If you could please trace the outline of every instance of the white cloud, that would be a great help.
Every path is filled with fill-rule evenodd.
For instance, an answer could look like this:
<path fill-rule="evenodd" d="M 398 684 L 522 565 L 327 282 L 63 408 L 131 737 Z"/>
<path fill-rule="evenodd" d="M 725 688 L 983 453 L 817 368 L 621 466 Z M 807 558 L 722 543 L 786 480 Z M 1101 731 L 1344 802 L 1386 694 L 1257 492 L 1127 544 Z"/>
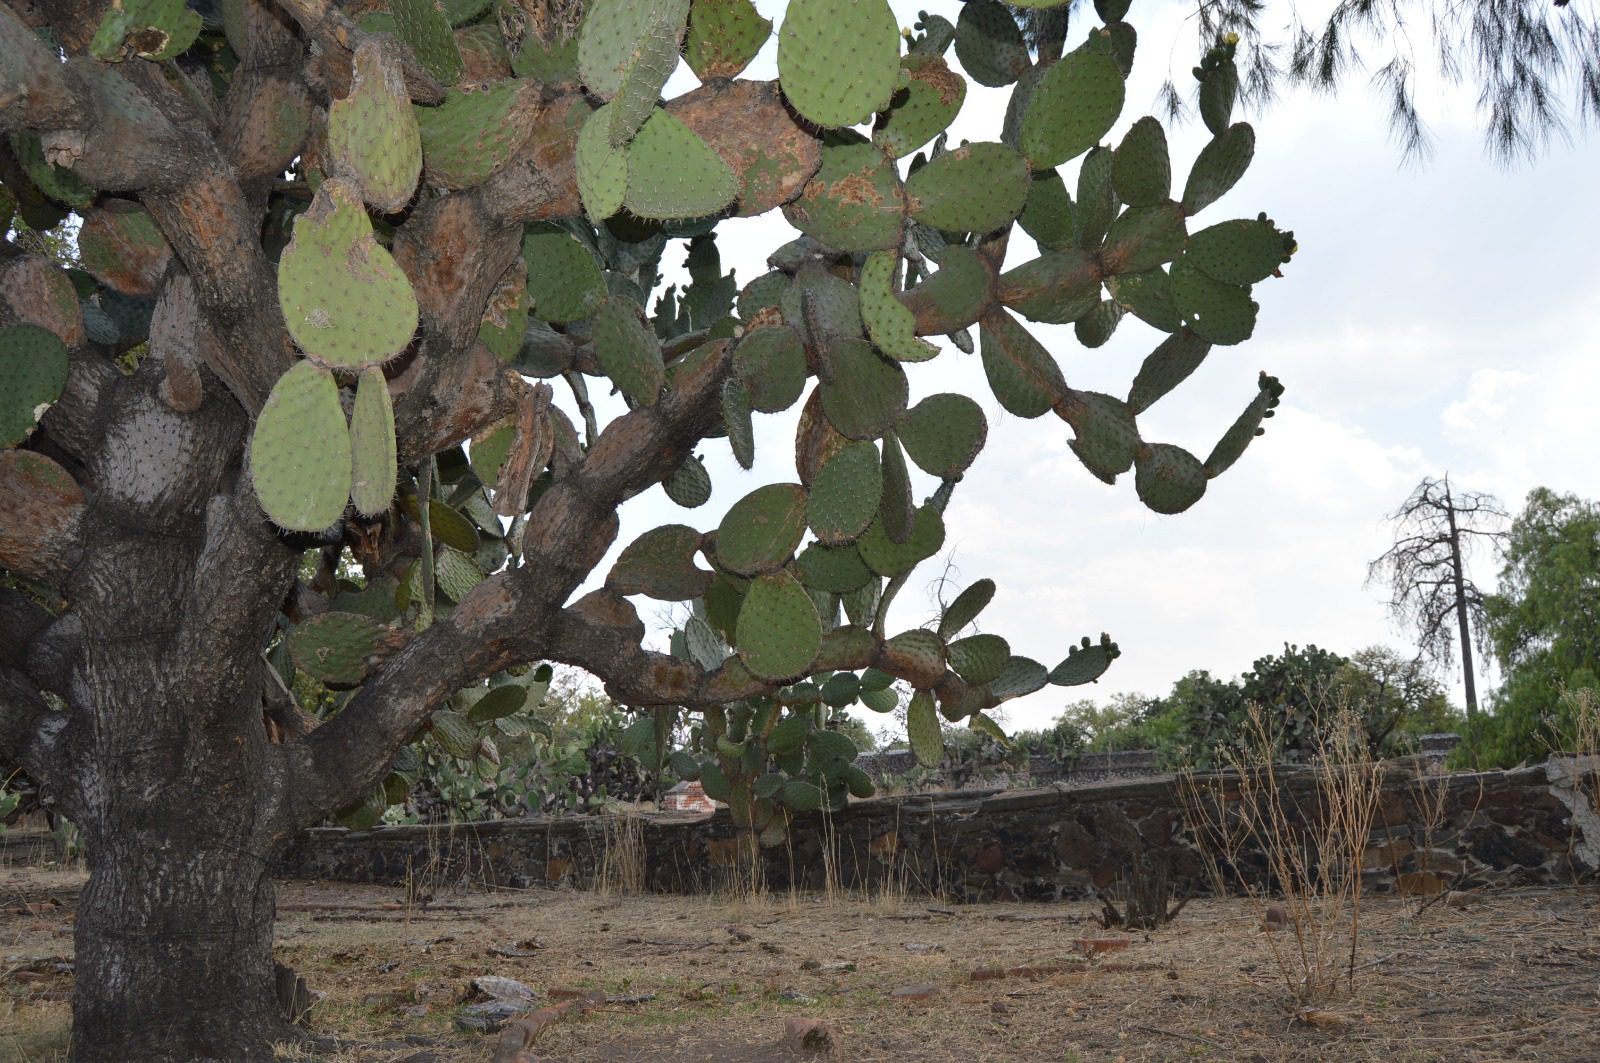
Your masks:
<path fill-rule="evenodd" d="M 1440 420 L 1452 433 L 1469 434 L 1482 428 L 1489 422 L 1501 420 L 1508 410 L 1504 398 L 1505 392 L 1516 389 L 1534 379 L 1530 374 L 1517 370 L 1479 369 L 1474 371 L 1469 379 L 1466 398 L 1451 403 L 1441 412 Z"/>

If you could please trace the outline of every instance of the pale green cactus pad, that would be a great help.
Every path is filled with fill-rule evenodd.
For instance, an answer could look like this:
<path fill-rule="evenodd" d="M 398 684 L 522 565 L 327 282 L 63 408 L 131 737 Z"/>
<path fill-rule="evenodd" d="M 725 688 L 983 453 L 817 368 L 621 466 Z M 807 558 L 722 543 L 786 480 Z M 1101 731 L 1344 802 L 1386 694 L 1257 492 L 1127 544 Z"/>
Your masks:
<path fill-rule="evenodd" d="M 397 475 L 397 457 L 394 412 L 382 369 L 370 367 L 360 375 L 350 422 L 350 433 L 352 452 L 352 476 L 351 497 L 358 511 L 369 516 L 386 511 L 393 496 Z"/>
<path fill-rule="evenodd" d="M 736 502 L 725 515 L 716 534 L 716 555 L 718 563 L 729 571 L 741 575 L 748 576 L 775 571 L 787 562 L 801 542 L 806 528 L 807 491 L 800 484 L 777 483 L 759 487 Z"/>
<path fill-rule="evenodd" d="M 418 322 L 418 304 L 409 282 L 386 249 L 378 245 L 357 188 L 347 181 L 331 179 L 322 183 L 309 210 L 296 220 L 292 238 L 278 263 L 279 303 L 291 336 L 310 357 L 324 365 L 354 368 L 383 363 L 409 345 Z"/>
<path fill-rule="evenodd" d="M 22 323 L 0 327 L 0 448 L 21 444 L 34 431 L 44 411 L 59 398 L 66 384 L 69 366 L 67 350 L 59 337 L 49 330 L 33 324 Z"/>
<path fill-rule="evenodd" d="M 575 175 L 586 215 L 596 224 L 613 215 L 622 208 L 626 193 L 628 177 L 628 162 L 626 149 L 613 146 L 610 139 L 612 104 L 606 104 L 588 116 L 580 132 L 575 151 Z"/>
<path fill-rule="evenodd" d="M 670 220 L 701 217 L 718 213 L 732 203 L 739 189 L 733 171 L 699 135 L 671 114 L 657 109 L 644 123 L 628 150 L 625 206 L 640 218 Z"/>
<path fill-rule="evenodd" d="M 995 143 L 967 144 L 939 156 L 910 177 L 905 187 L 911 212 L 916 221 L 943 230 L 980 233 L 995 230 L 1014 220 L 1023 211 L 1031 186 L 1028 163 L 1010 147 Z"/>
<path fill-rule="evenodd" d="M 923 361 L 933 358 L 939 353 L 939 348 L 916 336 L 916 317 L 900 300 L 895 289 L 895 280 L 898 258 L 892 251 L 876 251 L 869 255 L 862 268 L 858 285 L 861 315 L 873 343 L 886 355 L 898 361 L 908 362 Z"/>
<path fill-rule="evenodd" d="M 326 612 L 295 626 L 287 638 L 288 651 L 297 668 L 322 683 L 334 686 L 351 687 L 360 683 L 392 645 L 396 632 L 368 616 L 350 612 Z"/>
<path fill-rule="evenodd" d="M 942 763 L 944 756 L 944 743 L 941 724 L 931 692 L 927 690 L 917 690 L 910 701 L 907 712 L 907 731 L 912 750 L 919 762 L 925 766 L 935 767 Z"/>
<path fill-rule="evenodd" d="M 605 296 L 605 280 L 595 254 L 568 232 L 554 225 L 529 225 L 523 237 L 522 254 L 528 270 L 527 285 L 533 316 L 548 322 L 565 323 L 593 316 Z"/>
<path fill-rule="evenodd" d="M 824 128 L 855 125 L 888 106 L 899 75 L 899 37 L 897 20 L 887 0 L 790 0 L 779 35 L 778 64 L 781 88 L 792 106 L 809 121 Z"/>
<path fill-rule="evenodd" d="M 351 86 L 347 97 L 333 101 L 328 110 L 328 149 L 338 166 L 358 177 L 364 200 L 382 213 L 394 213 L 404 208 L 410 201 L 422 169 L 422 141 L 405 87 L 399 56 L 380 38 L 367 38 L 357 48 L 353 57 Z"/>
<path fill-rule="evenodd" d="M 259 415 L 250 444 L 250 471 L 257 496 L 268 517 L 285 530 L 319 531 L 332 525 L 343 514 L 352 484 L 352 453 L 350 436 L 332 372 L 309 361 L 298 361 L 276 382 Z"/>
<path fill-rule="evenodd" d="M 802 585 L 785 571 L 758 576 L 752 583 L 738 614 L 736 639 L 740 658 L 754 675 L 769 680 L 793 679 L 806 673 L 820 651 L 822 639 L 821 623 L 811 599 Z"/>
<path fill-rule="evenodd" d="M 89 47 L 90 54 L 100 60 L 119 61 L 131 56 L 156 61 L 175 59 L 194 43 L 202 27 L 201 15 L 188 9 L 184 0 L 117 0 L 109 6 Z"/>
<path fill-rule="evenodd" d="M 436 0 L 389 0 L 389 8 L 394 17 L 396 33 L 428 71 L 445 85 L 454 85 L 464 74 L 464 65 L 451 32 L 450 20 Z"/>
<path fill-rule="evenodd" d="M 594 0 L 588 6 L 578 37 L 578 63 L 584 84 L 594 96 L 609 100 L 621 92 L 632 68 L 650 48 L 649 41 L 652 36 L 673 32 L 669 27 L 676 26 L 676 33 L 681 33 L 689 11 L 689 0 Z"/>
<path fill-rule="evenodd" d="M 451 189 L 467 189 L 481 184 L 507 163 L 528 138 L 541 107 L 539 85 L 529 80 L 508 79 L 474 84 L 462 89 L 450 88 L 439 106 L 413 106 L 419 128 L 427 179 Z"/>

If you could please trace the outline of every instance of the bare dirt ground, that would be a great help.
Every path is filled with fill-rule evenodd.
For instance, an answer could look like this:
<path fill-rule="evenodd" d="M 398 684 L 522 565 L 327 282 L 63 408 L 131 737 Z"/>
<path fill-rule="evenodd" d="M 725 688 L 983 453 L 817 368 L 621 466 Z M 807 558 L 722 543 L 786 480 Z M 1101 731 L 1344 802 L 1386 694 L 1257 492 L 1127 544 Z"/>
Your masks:
<path fill-rule="evenodd" d="M 473 977 L 496 975 L 520 980 L 551 1001 L 576 991 L 605 990 L 607 1003 L 549 1027 L 532 1048 L 540 1060 L 607 1063 L 790 1060 L 776 1045 L 789 1017 L 824 1019 L 839 1035 L 835 1060 L 871 1061 L 1385 1061 L 1389 1063 L 1600 1060 L 1600 906 L 1592 889 L 1485 894 L 1461 908 L 1374 897 L 1364 901 L 1355 988 L 1304 1012 L 1290 997 L 1254 904 L 1196 899 L 1170 926 L 1149 934 L 1102 932 L 1090 903 L 949 906 L 921 898 L 623 897 L 570 892 L 459 890 L 410 897 L 393 888 L 290 881 L 279 892 L 278 954 L 320 992 L 313 1027 L 345 1043 L 323 1058 L 380 1063 L 476 1063 L 493 1057 L 495 1039 L 455 1028 Z M 71 985 L 71 923 L 81 872 L 0 868 L 0 1059 L 31 1063 L 65 1059 Z M 1098 951 L 1081 940 L 1126 937 L 1127 947 Z M 314 1058 L 300 1049 L 284 1049 L 285 1059 Z"/>

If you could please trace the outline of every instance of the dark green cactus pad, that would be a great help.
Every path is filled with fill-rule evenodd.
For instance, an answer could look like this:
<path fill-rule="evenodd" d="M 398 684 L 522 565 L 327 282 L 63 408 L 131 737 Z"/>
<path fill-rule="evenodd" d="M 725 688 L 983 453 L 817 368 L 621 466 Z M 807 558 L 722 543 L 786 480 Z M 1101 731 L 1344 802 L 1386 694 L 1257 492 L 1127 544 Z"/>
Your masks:
<path fill-rule="evenodd" d="M 1138 273 L 1128 273 L 1108 278 L 1106 284 L 1112 296 L 1122 308 L 1154 327 L 1167 332 L 1174 332 L 1181 327 L 1181 318 L 1171 294 L 1170 277 L 1164 269 L 1157 268 Z"/>
<path fill-rule="evenodd" d="M 820 385 L 822 407 L 828 421 L 838 433 L 850 439 L 862 440 L 877 439 L 893 425 L 906 406 L 909 388 L 905 373 L 898 363 L 882 357 L 865 339 L 844 339 L 831 344 L 829 355 L 832 365 L 832 378 Z"/>
<path fill-rule="evenodd" d="M 626 149 L 612 146 L 610 138 L 612 104 L 606 104 L 588 116 L 580 132 L 574 154 L 575 176 L 586 215 L 597 225 L 622 209 L 626 194 L 628 178 L 628 155 Z"/>
<path fill-rule="evenodd" d="M 1060 324 L 1069 323 L 1093 309 L 1099 300 L 1103 275 L 1097 258 L 1080 249 L 1071 248 L 1061 251 L 1050 251 L 1003 274 L 1000 279 L 998 298 L 1008 307 L 1035 321 Z"/>
<path fill-rule="evenodd" d="M 785 716 L 774 725 L 767 738 L 767 748 L 770 753 L 781 756 L 801 749 L 813 726 L 812 713 L 806 712 L 796 715 Z"/>
<path fill-rule="evenodd" d="M 919 763 L 928 767 L 935 767 L 942 763 L 944 756 L 944 744 L 941 724 L 931 692 L 927 690 L 916 690 L 913 695 L 907 709 L 907 730 L 909 743 Z"/>
<path fill-rule="evenodd" d="M 739 187 L 731 169 L 703 139 L 679 119 L 658 109 L 645 122 L 628 151 L 628 177 L 624 205 L 640 218 L 665 220 L 695 218 L 716 214 L 733 202 Z"/>
<path fill-rule="evenodd" d="M 461 79 L 465 69 L 451 30 L 450 20 L 437 0 L 390 0 L 389 9 L 395 20 L 395 27 L 399 37 L 428 71 L 444 85 L 452 85 Z"/>
<path fill-rule="evenodd" d="M 954 41 L 956 55 L 962 69 L 973 80 L 987 87 L 1003 87 L 1017 80 L 1031 65 L 1028 50 L 1016 18 L 995 0 L 969 0 L 963 6 L 956 25 Z"/>
<path fill-rule="evenodd" d="M 1131 0 L 1095 0 L 1094 6 L 1096 13 L 1104 23 L 1111 24 L 1122 20 L 1131 6 Z"/>
<path fill-rule="evenodd" d="M 844 767 L 854 762 L 860 752 L 847 735 L 837 731 L 822 729 L 814 729 L 808 733 L 806 741 L 807 758 L 813 768 L 828 774 L 833 774 L 842 771 Z"/>
<path fill-rule="evenodd" d="M 1099 247 L 1121 207 L 1114 185 L 1114 152 L 1104 147 L 1096 147 L 1085 157 L 1079 169 L 1074 217 L 1077 244 L 1086 250 L 1093 250 Z"/>
<path fill-rule="evenodd" d="M 830 707 L 841 708 L 853 703 L 860 694 L 860 682 L 857 676 L 849 672 L 838 672 L 828 678 L 821 688 L 821 701 Z"/>
<path fill-rule="evenodd" d="M 286 639 L 288 651 L 296 667 L 320 682 L 330 686 L 351 687 L 361 683 L 378 659 L 395 646 L 396 632 L 366 615 L 344 612 L 325 612 L 295 626 Z"/>
<path fill-rule="evenodd" d="M 1031 66 L 1019 78 L 1010 95 L 1002 122 L 999 139 L 1007 145 L 1020 150 L 1022 122 L 1033 93 L 1049 67 L 1048 63 L 1044 66 Z M 1044 172 L 1043 168 L 1035 167 L 1036 172 Z"/>
<path fill-rule="evenodd" d="M 553 225 L 529 225 L 522 242 L 522 255 L 528 269 L 528 289 L 533 315 L 544 321 L 559 323 L 571 322 L 592 316 L 605 298 L 605 281 L 598 261 L 590 250 L 567 231 Z"/>
<path fill-rule="evenodd" d="M 868 527 L 877 511 L 883 488 L 883 477 L 877 447 L 869 442 L 856 442 L 837 450 L 825 460 L 811 484 L 807 506 L 807 522 L 822 544 L 837 545 L 853 541 Z"/>
<path fill-rule="evenodd" d="M 440 546 L 436 552 L 434 561 L 436 585 L 439 593 L 452 602 L 460 603 L 484 577 L 473 558 L 466 553 L 447 546 Z"/>
<path fill-rule="evenodd" d="M 712 492 L 712 483 L 708 472 L 698 457 L 691 456 L 663 482 L 663 488 L 668 497 L 676 504 L 685 508 L 696 508 L 709 500 Z"/>
<path fill-rule="evenodd" d="M 540 86 L 528 80 L 510 79 L 473 84 L 465 89 L 449 88 L 440 106 L 413 106 L 420 134 L 424 167 L 430 181 L 452 189 L 472 188 L 484 182 L 511 159 L 528 138 L 540 109 Z"/>
<path fill-rule="evenodd" d="M 529 33 L 523 39 L 520 50 L 511 58 L 511 70 L 516 77 L 531 79 L 552 88 L 575 87 L 581 80 L 578 65 L 578 37 L 576 33 L 564 39 L 558 34 L 549 42 L 542 41 L 537 34 Z"/>
<path fill-rule="evenodd" d="M 874 623 L 883 592 L 883 581 L 873 574 L 866 583 L 854 591 L 844 593 L 841 597 L 841 604 L 850 623 L 865 627 Z"/>
<path fill-rule="evenodd" d="M 799 545 L 806 529 L 807 492 L 800 484 L 777 483 L 762 486 L 743 497 L 728 510 L 717 530 L 716 553 L 718 564 L 737 575 L 749 576 L 775 571 L 784 565 Z"/>
<path fill-rule="evenodd" d="M 684 525 L 668 524 L 649 530 L 624 548 L 607 576 L 606 583 L 609 588 L 621 594 L 640 594 L 663 601 L 686 601 L 702 596 L 711 586 L 712 573 L 696 566 L 695 559 L 702 537 L 698 530 Z"/>
<path fill-rule="evenodd" d="M 351 496 L 357 510 L 365 515 L 372 516 L 387 510 L 393 497 L 397 474 L 397 452 L 394 412 L 382 370 L 370 366 L 360 374 L 350 422 L 350 435 L 352 451 L 352 477 Z"/>
<path fill-rule="evenodd" d="M 1135 481 L 1138 497 L 1150 509 L 1158 513 L 1170 515 L 1182 512 L 1197 502 L 1206 493 L 1207 475 L 1201 462 L 1186 450 L 1169 444 L 1157 443 L 1138 458 Z"/>
<path fill-rule="evenodd" d="M 784 292 L 790 287 L 791 279 L 789 275 L 777 270 L 772 270 L 754 279 L 741 290 L 737 299 L 737 312 L 742 319 L 749 320 L 758 310 L 771 306 L 780 306 Z"/>
<path fill-rule="evenodd" d="M 942 56 L 910 54 L 900 60 L 906 81 L 895 93 L 890 108 L 880 115 L 872 135 L 874 143 L 892 158 L 898 159 L 910 154 L 949 126 L 959 112 L 965 98 L 966 82 L 949 68 Z"/>
<path fill-rule="evenodd" d="M 651 15 L 642 35 L 628 45 L 621 82 L 612 102 L 609 140 L 614 147 L 627 144 L 653 110 L 662 90 L 679 61 L 679 51 L 688 16 L 689 0 L 659 0 L 648 5 Z M 580 35 L 580 65 L 583 60 L 586 35 Z"/>
<path fill-rule="evenodd" d="M 1253 158 L 1255 139 L 1253 127 L 1243 122 L 1235 124 L 1209 142 L 1199 153 L 1187 179 L 1182 200 L 1182 207 L 1187 215 L 1192 216 L 1221 197 L 1234 186 L 1247 170 Z"/>
<path fill-rule="evenodd" d="M 1186 258 L 1193 265 L 1212 278 L 1227 284 L 1247 286 L 1273 275 L 1288 256 L 1286 243 L 1292 244 L 1292 237 L 1277 230 L 1269 221 L 1238 219 L 1217 224 L 1195 233 L 1191 239 Z"/>
<path fill-rule="evenodd" d="M 886 0 L 790 0 L 780 32 L 777 58 L 781 90 L 795 110 L 814 125 L 830 128 L 855 125 L 888 106 L 899 75 L 899 31 L 895 16 Z"/>
<path fill-rule="evenodd" d="M 357 591 L 343 591 L 330 601 L 330 610 L 338 612 L 359 613 L 386 624 L 396 621 L 400 615 L 396 600 L 396 594 L 399 585 L 397 580 L 389 576 L 380 576 L 368 580 L 365 586 Z"/>
<path fill-rule="evenodd" d="M 476 752 L 479 732 L 464 716 L 449 709 L 438 709 L 430 715 L 428 728 L 431 735 L 445 753 L 459 759 L 471 759 Z"/>
<path fill-rule="evenodd" d="M 736 77 L 756 55 L 771 34 L 772 21 L 760 15 L 750 0 L 693 0 L 690 10 L 688 31 L 684 46 L 684 58 L 702 82 Z"/>
<path fill-rule="evenodd" d="M 624 396 L 636 405 L 651 405 L 655 403 L 665 382 L 665 368 L 659 340 L 653 330 L 647 326 L 638 307 L 630 301 L 613 297 L 605 299 L 594 318 L 593 332 L 595 355 L 601 366 Z"/>
<path fill-rule="evenodd" d="M 1075 338 L 1086 348 L 1093 349 L 1103 346 L 1112 336 L 1124 313 L 1123 308 L 1113 299 L 1103 299 L 1095 308 L 1078 319 L 1074 324 Z"/>
<path fill-rule="evenodd" d="M 1239 79 L 1236 65 L 1230 57 L 1205 72 L 1200 85 L 1199 100 L 1199 112 L 1208 130 L 1214 135 L 1220 135 L 1228 129 L 1237 95 Z"/>
<path fill-rule="evenodd" d="M 929 474 L 944 479 L 953 479 L 964 473 L 981 451 L 987 436 L 987 423 L 980 406 L 966 395 L 942 393 L 927 397 L 906 412 L 896 423 L 896 434 L 912 461 Z"/>
<path fill-rule="evenodd" d="M 0 327 L 0 448 L 21 444 L 35 430 L 44 411 L 60 397 L 67 381 L 69 362 L 66 347 L 54 332 L 34 324 L 21 323 Z"/>
<path fill-rule="evenodd" d="M 847 280 L 829 273 L 817 263 L 807 263 L 780 299 L 783 319 L 814 346 L 827 348 L 837 339 L 858 339 L 864 330 L 857 287 Z"/>
<path fill-rule="evenodd" d="M 970 684 L 979 685 L 991 682 L 999 676 L 1011 657 L 1009 644 L 1004 638 L 993 634 L 978 634 L 949 643 L 947 650 L 949 667 Z"/>
<path fill-rule="evenodd" d="M 1106 26 L 1101 44 L 1113 58 L 1125 79 L 1131 72 L 1137 43 L 1137 33 L 1131 25 L 1120 21 Z"/>
<path fill-rule="evenodd" d="M 1216 477 L 1237 461 L 1254 437 L 1263 433 L 1262 421 L 1273 416 L 1284 389 L 1277 379 L 1263 372 L 1258 377 L 1258 393 L 1215 446 L 1204 465 L 1208 477 Z"/>
<path fill-rule="evenodd" d="M 902 543 L 893 542 L 880 521 L 874 522 L 857 542 L 857 548 L 863 560 L 871 570 L 879 575 L 892 578 L 910 571 L 917 564 L 938 552 L 944 541 L 944 526 L 941 514 L 931 505 L 924 505 L 916 511 L 910 536 Z"/>
<path fill-rule="evenodd" d="M 909 38 L 907 50 L 910 54 L 940 56 L 948 49 L 954 40 L 955 28 L 948 20 L 938 15 L 932 15 L 921 11 L 913 27 L 920 32 Z"/>
<path fill-rule="evenodd" d="M 783 207 L 784 217 L 798 229 L 836 251 L 853 252 L 897 247 L 901 241 L 906 207 L 904 191 L 891 160 L 871 144 L 858 143 L 823 148 L 821 167 L 805 186 L 798 198 Z"/>
<path fill-rule="evenodd" d="M 999 311 L 985 317 L 980 327 L 980 348 L 983 367 L 991 389 L 1003 408 L 1014 415 L 1025 418 L 1036 418 L 1049 411 L 1067 392 L 1066 383 L 1053 357 L 1022 325 L 1005 312 Z"/>
<path fill-rule="evenodd" d="M 973 249 L 959 245 L 948 247 L 940 261 L 940 269 L 924 282 L 906 291 L 900 300 L 913 312 L 921 335 L 954 333 L 975 324 L 990 301 L 993 276 Z"/>
<path fill-rule="evenodd" d="M 1171 168 L 1165 132 L 1159 121 L 1146 115 L 1135 122 L 1114 152 L 1113 179 L 1117 195 L 1129 206 L 1149 206 L 1166 202 L 1171 195 Z"/>
<path fill-rule="evenodd" d="M 892 251 L 876 251 L 869 255 L 863 265 L 858 286 L 861 315 L 873 342 L 883 354 L 898 361 L 925 361 L 939 354 L 938 347 L 916 337 L 916 317 L 900 300 L 895 289 L 898 258 Z"/>
<path fill-rule="evenodd" d="M 1068 445 L 1089 471 L 1104 482 L 1113 483 L 1116 476 L 1132 467 L 1140 441 L 1133 415 L 1125 403 L 1111 396 L 1094 392 L 1074 392 L 1071 406 L 1067 409 L 1065 418 L 1073 428 L 1076 436 Z"/>
<path fill-rule="evenodd" d="M 339 401 L 337 385 L 331 372 L 311 362 L 299 360 L 276 383 L 259 413 L 250 446 L 251 474 L 257 496 L 268 517 L 285 530 L 320 531 L 332 525 L 342 514 L 351 489 L 352 455 L 349 430 Z"/>
<path fill-rule="evenodd" d="M 938 625 L 937 632 L 941 638 L 950 639 L 974 621 L 993 598 L 996 586 L 993 580 L 985 578 L 976 581 L 961 592 L 944 610 Z"/>
<path fill-rule="evenodd" d="M 1044 72 L 1027 103 L 1020 130 L 1019 148 L 1035 169 L 1053 168 L 1093 147 L 1110 131 L 1122 109 L 1126 86 L 1116 60 L 1106 51 L 1085 47 L 1067 54 Z"/>
<path fill-rule="evenodd" d="M 1171 281 L 1174 300 L 1187 325 L 1200 337 L 1216 345 L 1231 345 L 1243 342 L 1253 333 L 1258 306 L 1250 297 L 1250 289 L 1217 281 L 1200 270 L 1185 258 L 1174 263 L 1171 269 Z"/>
<path fill-rule="evenodd" d="M 507 683 L 489 689 L 468 708 L 467 719 L 471 724 L 481 725 L 511 716 L 520 711 L 528 700 L 528 689 L 517 683 Z"/>
<path fill-rule="evenodd" d="M 1020 226 L 1035 242 L 1042 251 L 1068 248 L 1075 243 L 1074 204 L 1058 171 L 1050 169 L 1032 173 L 1028 201 L 1019 219 Z"/>
<path fill-rule="evenodd" d="M 811 543 L 797 556 L 797 566 L 802 580 L 809 589 L 836 594 L 849 594 L 865 586 L 872 577 L 854 545 L 828 546 L 818 543 Z"/>
<path fill-rule="evenodd" d="M 115 346 L 121 338 L 121 331 L 115 320 L 95 303 L 83 302 L 81 306 L 86 334 L 91 342 L 107 346 Z"/>
<path fill-rule="evenodd" d="M 915 511 L 909 471 L 903 450 L 895 433 L 891 431 L 884 434 L 882 444 L 883 490 L 878 512 L 878 520 L 891 542 L 904 544 L 910 536 L 914 525 Z"/>
<path fill-rule="evenodd" d="M 201 15 L 188 9 L 184 0 L 118 0 L 109 6 L 89 46 L 90 54 L 98 59 L 115 62 L 131 56 L 154 61 L 174 60 L 194 43 L 202 27 Z"/>
<path fill-rule="evenodd" d="M 781 571 L 760 576 L 753 581 L 738 614 L 736 641 L 740 658 L 754 675 L 770 681 L 792 679 L 804 675 L 817 657 L 822 641 L 821 624 L 811 599 L 802 585 L 791 575 Z"/>
<path fill-rule="evenodd" d="M 1101 258 L 1102 265 L 1107 273 L 1138 273 L 1153 269 L 1172 261 L 1183 253 L 1188 239 L 1183 213 L 1176 204 L 1165 202 L 1158 205 L 1128 208 L 1114 221 L 1107 232 Z"/>
<path fill-rule="evenodd" d="M 899 694 L 891 688 L 883 688 L 876 690 L 863 690 L 860 696 L 860 701 L 863 706 L 878 713 L 887 713 L 892 712 L 899 707 Z"/>
<path fill-rule="evenodd" d="M 103 290 L 97 295 L 101 311 L 111 318 L 119 331 L 119 343 L 130 344 L 147 340 L 155 304 L 155 299 L 125 296 L 113 290 Z"/>
<path fill-rule="evenodd" d="M 988 232 L 1009 224 L 1022 212 L 1031 187 L 1029 164 L 1008 146 L 996 143 L 968 144 L 941 155 L 910 176 L 906 188 L 910 211 L 917 221 L 941 230 L 965 232 Z"/>
<path fill-rule="evenodd" d="M 399 353 L 410 343 L 418 321 L 418 305 L 410 283 L 386 249 L 378 245 L 356 185 L 343 180 L 324 180 L 309 210 L 295 220 L 293 236 L 278 262 L 278 291 L 280 307 L 292 338 L 309 356 L 323 365 L 350 368 L 379 364 Z"/>
<path fill-rule="evenodd" d="M 458 510 L 440 499 L 429 499 L 428 510 L 431 537 L 438 542 L 465 554 L 474 553 L 481 545 L 474 523 Z M 415 519 L 420 515 L 416 495 L 407 495 L 402 505 L 405 511 Z"/>
<path fill-rule="evenodd" d="M 767 413 L 775 413 L 789 408 L 799 399 L 804 389 L 808 371 L 804 344 L 797 331 L 785 325 L 774 325 L 756 329 L 743 336 L 734 352 L 734 372 L 746 383 L 752 408 Z"/>
<path fill-rule="evenodd" d="M 1049 674 L 1042 664 L 1027 657 L 1013 656 L 1006 664 L 1000 675 L 989 684 L 990 693 L 1001 701 L 1008 700 L 1034 693 L 1045 685 Z"/>
<path fill-rule="evenodd" d="M 1092 644 L 1088 637 L 1083 638 L 1080 646 L 1069 648 L 1068 655 L 1048 674 L 1048 680 L 1051 684 L 1063 686 L 1074 686 L 1096 681 L 1120 654 L 1119 647 L 1103 633 L 1098 644 Z"/>
<path fill-rule="evenodd" d="M 733 455 L 741 468 L 748 470 L 752 467 L 754 459 L 754 433 L 752 419 L 752 410 L 748 388 L 744 381 L 730 378 L 724 385 L 721 398 L 723 424 Z"/>
<path fill-rule="evenodd" d="M 1195 334 L 1192 330 L 1185 328 L 1176 332 L 1161 343 L 1145 359 L 1131 386 L 1127 402 L 1133 413 L 1142 412 L 1188 377 L 1203 361 L 1212 345 Z"/>
<path fill-rule="evenodd" d="M 409 203 L 422 170 L 422 145 L 419 127 L 405 87 L 400 58 L 391 43 L 380 37 L 364 39 L 354 52 L 350 90 L 345 98 L 332 101 L 328 111 L 328 150 L 335 163 L 335 172 L 346 171 L 358 177 L 364 200 L 382 213 L 397 213 Z"/>

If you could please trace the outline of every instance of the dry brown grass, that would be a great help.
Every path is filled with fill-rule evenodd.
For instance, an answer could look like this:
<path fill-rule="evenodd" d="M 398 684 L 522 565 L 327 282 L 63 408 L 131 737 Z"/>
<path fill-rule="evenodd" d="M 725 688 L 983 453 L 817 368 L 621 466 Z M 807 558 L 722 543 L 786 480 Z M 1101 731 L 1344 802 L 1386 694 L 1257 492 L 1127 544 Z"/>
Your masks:
<path fill-rule="evenodd" d="M 892 913 L 870 902 L 805 895 L 732 908 L 725 897 L 604 897 L 582 892 L 451 891 L 405 911 L 401 889 L 289 882 L 280 892 L 279 955 L 326 996 L 314 1014 L 315 1029 L 358 1044 L 319 1059 L 397 1063 L 426 1050 L 439 1063 L 484 1063 L 492 1042 L 453 1030 L 454 999 L 477 974 L 517 977 L 537 990 L 602 988 L 617 1000 L 554 1028 L 536 1045 L 539 1058 L 566 1063 L 685 1063 L 712 1058 L 733 1063 L 788 1059 L 771 1051 L 788 1017 L 816 1017 L 834 1024 L 852 1063 L 1007 1063 L 1127 1061 L 1475 1063 L 1509 1059 L 1571 1063 L 1600 1059 L 1600 1007 L 1593 975 L 1600 961 L 1600 929 L 1592 893 L 1570 890 L 1488 893 L 1466 910 L 1435 906 L 1421 920 L 1397 897 L 1368 898 L 1364 905 L 1356 991 L 1303 1020 L 1284 987 L 1253 901 L 1195 899 L 1176 922 L 1154 934 L 1131 936 L 1129 948 L 1090 958 L 1074 945 L 1079 938 L 1100 936 L 1093 901 L 954 907 L 908 898 Z M 57 1063 L 64 1058 L 70 975 L 0 980 L 0 1060 Z M 73 880 L 36 881 L 15 869 L 0 878 L 0 896 L 64 903 L 39 918 L 0 917 L 0 950 L 7 972 L 37 959 L 69 956 Z M 938 987 L 929 1000 L 894 999 L 892 990 L 919 982 Z M 1007 978 L 973 981 L 974 969 L 1032 967 Z"/>

